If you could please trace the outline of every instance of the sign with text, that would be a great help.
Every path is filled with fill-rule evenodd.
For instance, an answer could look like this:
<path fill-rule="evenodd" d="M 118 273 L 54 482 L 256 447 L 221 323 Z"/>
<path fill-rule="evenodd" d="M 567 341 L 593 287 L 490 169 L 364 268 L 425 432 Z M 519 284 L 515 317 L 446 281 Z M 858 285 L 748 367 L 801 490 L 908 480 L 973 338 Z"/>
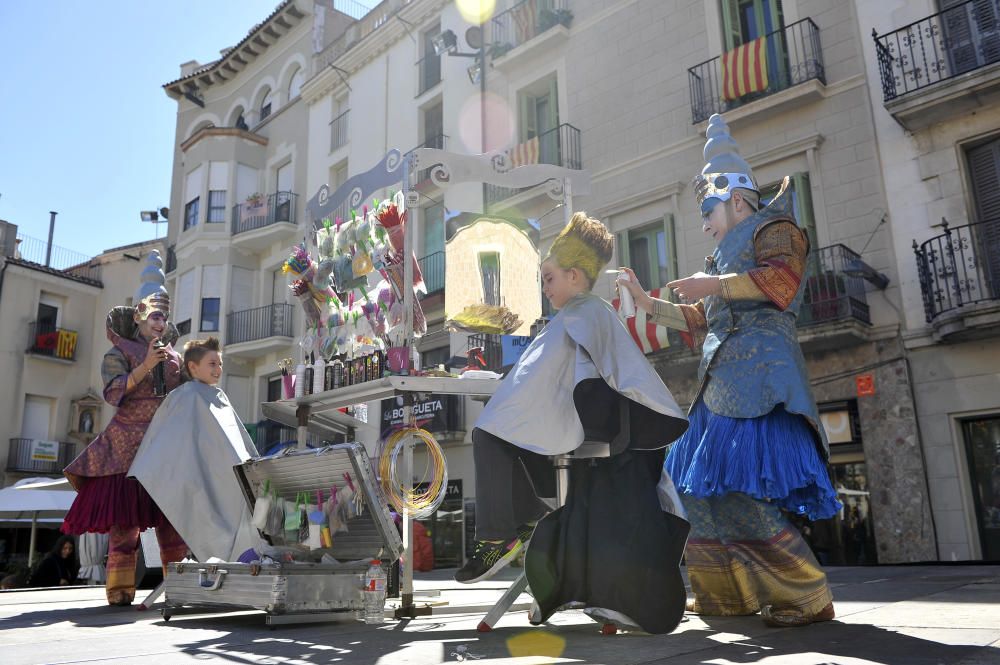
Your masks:
<path fill-rule="evenodd" d="M 461 431 L 464 427 L 462 420 L 463 405 L 461 396 L 431 394 L 427 399 L 419 400 L 413 404 L 413 409 L 416 426 L 432 433 L 450 432 Z M 404 425 L 404 407 L 402 396 L 383 400 L 381 403 L 382 417 L 381 429 L 384 434 Z"/>
<path fill-rule="evenodd" d="M 40 440 L 34 439 L 31 445 L 31 460 L 42 462 L 58 462 L 59 442 L 55 441 Z"/>
<path fill-rule="evenodd" d="M 516 363 L 531 342 L 531 337 L 527 336 L 507 335 L 501 335 L 502 363 L 504 367 Z"/>
<path fill-rule="evenodd" d="M 863 374 L 856 377 L 856 382 L 857 394 L 859 397 L 866 396 L 874 396 L 876 392 L 873 374 Z"/>

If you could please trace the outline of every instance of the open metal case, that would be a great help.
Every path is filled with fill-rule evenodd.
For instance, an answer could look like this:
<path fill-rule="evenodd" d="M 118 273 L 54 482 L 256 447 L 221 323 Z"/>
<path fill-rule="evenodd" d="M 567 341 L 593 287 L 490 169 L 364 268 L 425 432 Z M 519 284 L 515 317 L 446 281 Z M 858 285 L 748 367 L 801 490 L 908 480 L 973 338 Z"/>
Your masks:
<path fill-rule="evenodd" d="M 265 481 L 278 496 L 293 502 L 298 494 L 304 492 L 313 497 L 318 490 L 327 491 L 334 484 L 343 485 L 344 472 L 350 473 L 363 505 L 362 513 L 347 521 L 348 531 L 334 534 L 332 548 L 311 551 L 308 556 L 317 559 L 326 553 L 340 563 L 295 561 L 264 564 L 175 562 L 170 564 L 165 581 L 165 620 L 176 614 L 255 609 L 265 611 L 267 624 L 315 622 L 354 618 L 363 607 L 363 579 L 370 561 L 378 557 L 387 569 L 402 553 L 403 545 L 364 448 L 360 443 L 344 443 L 311 450 L 286 450 L 272 456 L 252 459 L 234 468 L 248 504 L 252 507 Z"/>

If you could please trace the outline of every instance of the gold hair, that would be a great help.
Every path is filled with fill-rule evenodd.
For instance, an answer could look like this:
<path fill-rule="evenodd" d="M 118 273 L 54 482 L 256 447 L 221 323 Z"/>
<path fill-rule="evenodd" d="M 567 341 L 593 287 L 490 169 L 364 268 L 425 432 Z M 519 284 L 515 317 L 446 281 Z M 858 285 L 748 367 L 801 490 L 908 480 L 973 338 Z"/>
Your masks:
<path fill-rule="evenodd" d="M 555 240 L 545 259 L 553 259 L 561 269 L 566 270 L 577 268 L 589 279 L 589 289 L 596 281 L 602 268 L 611 260 L 615 238 L 599 220 L 588 217 L 585 212 L 576 212 Z"/>

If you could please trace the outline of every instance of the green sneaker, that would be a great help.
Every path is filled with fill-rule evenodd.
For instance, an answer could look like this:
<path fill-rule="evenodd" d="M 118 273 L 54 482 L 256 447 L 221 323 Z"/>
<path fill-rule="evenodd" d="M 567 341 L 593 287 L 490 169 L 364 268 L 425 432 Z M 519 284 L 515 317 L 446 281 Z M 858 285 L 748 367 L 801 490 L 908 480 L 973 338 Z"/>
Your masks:
<path fill-rule="evenodd" d="M 455 573 L 455 580 L 460 583 L 469 584 L 490 578 L 514 560 L 522 550 L 524 544 L 518 536 L 509 541 L 496 543 L 482 541 L 478 541 L 473 554 L 462 568 Z"/>

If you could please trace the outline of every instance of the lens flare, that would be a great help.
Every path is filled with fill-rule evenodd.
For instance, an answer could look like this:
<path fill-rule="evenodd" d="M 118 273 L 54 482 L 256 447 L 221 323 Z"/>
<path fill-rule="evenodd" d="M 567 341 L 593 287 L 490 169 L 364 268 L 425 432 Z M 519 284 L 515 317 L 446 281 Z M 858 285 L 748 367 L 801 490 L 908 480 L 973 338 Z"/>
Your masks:
<path fill-rule="evenodd" d="M 496 6 L 496 0 L 456 0 L 456 6 L 465 21 L 475 25 L 479 25 L 484 23 L 493 16 Z"/>
<path fill-rule="evenodd" d="M 538 630 L 525 633 L 509 638 L 506 643 L 509 653 L 513 657 L 541 656 L 555 658 L 561 657 L 565 649 L 566 643 L 565 639 L 544 631 Z"/>
<path fill-rule="evenodd" d="M 483 139 L 480 129 L 482 115 L 484 111 L 486 119 L 485 152 L 505 149 L 513 144 L 515 123 L 513 114 L 505 100 L 497 94 L 487 92 L 485 100 L 481 105 L 479 94 L 472 94 L 463 102 L 459 114 L 459 136 L 465 150 L 472 154 L 484 152 Z"/>

